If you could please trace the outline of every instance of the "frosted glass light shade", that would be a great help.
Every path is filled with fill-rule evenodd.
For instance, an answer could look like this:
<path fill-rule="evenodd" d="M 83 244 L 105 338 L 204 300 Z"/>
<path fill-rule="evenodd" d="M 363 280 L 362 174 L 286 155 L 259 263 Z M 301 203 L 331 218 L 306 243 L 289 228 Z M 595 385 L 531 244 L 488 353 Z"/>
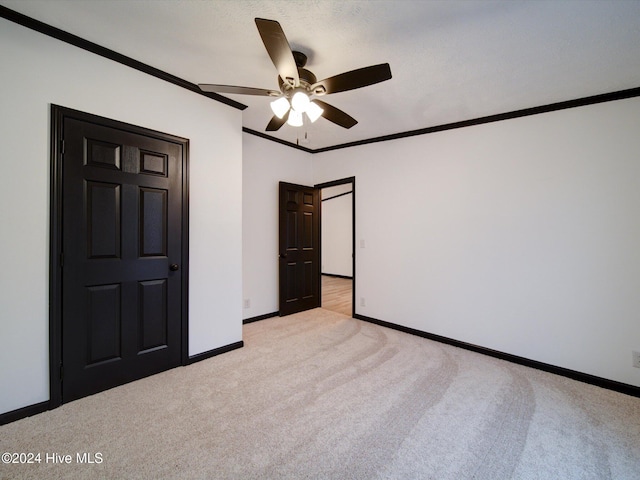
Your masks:
<path fill-rule="evenodd" d="M 310 102 L 308 95 L 301 91 L 297 91 L 293 96 L 291 100 L 291 105 L 294 110 L 301 113 L 305 112 Z"/>
<path fill-rule="evenodd" d="M 293 109 L 290 110 L 287 122 L 287 124 L 294 127 L 298 127 L 303 125 L 303 122 L 302 113 Z"/>
<path fill-rule="evenodd" d="M 321 107 L 316 104 L 317 103 L 310 102 L 308 106 L 307 105 L 306 113 L 312 123 L 316 121 L 322 114 L 324 111 Z"/>
<path fill-rule="evenodd" d="M 289 109 L 290 107 L 288 100 L 284 97 L 281 97 L 276 100 L 271 102 L 270 105 L 273 112 L 278 118 L 282 119 Z"/>

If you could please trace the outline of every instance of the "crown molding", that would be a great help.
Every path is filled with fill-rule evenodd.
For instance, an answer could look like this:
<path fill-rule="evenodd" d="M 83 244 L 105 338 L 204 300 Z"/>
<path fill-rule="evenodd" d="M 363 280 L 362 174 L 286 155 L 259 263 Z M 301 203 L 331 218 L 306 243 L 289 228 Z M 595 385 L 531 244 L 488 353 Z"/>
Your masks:
<path fill-rule="evenodd" d="M 4 18 L 17 24 L 90 52 L 178 86 L 240 110 L 245 110 L 247 106 L 216 93 L 204 92 L 195 84 L 124 55 L 42 22 L 0 5 L 0 17 Z"/>
<path fill-rule="evenodd" d="M 243 126 L 242 131 L 252 135 L 312 154 L 416 136 L 507 120 L 534 115 L 618 100 L 631 98 L 640 96 L 640 87 L 628 89 L 569 100 L 466 120 L 387 135 L 314 149 L 302 146 Z M 0 5 L 0 17 L 109 59 L 204 96 L 243 111 L 248 106 L 215 93 L 203 92 L 197 85 L 104 47 L 19 13 Z"/>

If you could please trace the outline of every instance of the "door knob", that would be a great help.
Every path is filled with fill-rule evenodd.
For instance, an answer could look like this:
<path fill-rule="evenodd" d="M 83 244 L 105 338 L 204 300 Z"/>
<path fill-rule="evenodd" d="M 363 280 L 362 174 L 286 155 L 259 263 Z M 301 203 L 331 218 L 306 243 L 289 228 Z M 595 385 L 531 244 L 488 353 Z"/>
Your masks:
<path fill-rule="evenodd" d="M 177 264 L 171 264 L 169 268 L 171 272 L 172 271 L 178 271 L 179 269 L 179 265 Z"/>
<path fill-rule="evenodd" d="M 287 258 L 287 254 L 285 253 L 283 254 L 279 254 L 279 258 Z"/>

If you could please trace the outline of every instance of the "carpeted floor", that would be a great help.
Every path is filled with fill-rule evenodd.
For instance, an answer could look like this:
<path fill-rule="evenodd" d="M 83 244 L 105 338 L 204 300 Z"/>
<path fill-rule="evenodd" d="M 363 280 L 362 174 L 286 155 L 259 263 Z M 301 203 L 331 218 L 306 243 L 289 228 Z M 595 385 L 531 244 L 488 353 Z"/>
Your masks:
<path fill-rule="evenodd" d="M 117 479 L 419 479 L 449 480 L 554 479 L 570 480 L 640 479 L 640 399 L 581 383 L 374 325 L 321 309 L 285 317 L 265 320 L 244 325 L 244 348 L 66 404 L 58 409 L 0 427 L 0 452 L 41 453 L 41 463 L 28 465 L 0 464 L 0 479 L 28 478 L 65 479 L 94 478 Z M 72 464 L 55 464 L 44 455 L 72 455 Z M 84 454 L 102 463 L 78 464 L 77 453 Z"/>

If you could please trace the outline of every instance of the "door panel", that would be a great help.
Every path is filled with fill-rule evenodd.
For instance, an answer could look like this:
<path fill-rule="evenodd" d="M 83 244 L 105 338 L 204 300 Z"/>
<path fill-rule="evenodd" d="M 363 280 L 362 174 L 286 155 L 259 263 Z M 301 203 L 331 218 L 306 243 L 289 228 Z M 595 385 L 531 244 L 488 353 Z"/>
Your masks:
<path fill-rule="evenodd" d="M 87 366 L 114 359 L 119 359 L 121 355 L 120 344 L 121 319 L 120 315 L 121 305 L 121 284 L 90 286 L 86 289 L 88 298 L 87 333 Z"/>
<path fill-rule="evenodd" d="M 87 235 L 89 258 L 93 259 L 104 258 L 120 258 L 120 221 L 121 217 L 120 208 L 120 185 L 88 181 L 87 186 L 87 214 L 88 218 Z"/>
<path fill-rule="evenodd" d="M 182 263 L 183 187 L 183 144 L 74 118 L 65 118 L 63 125 L 64 145 L 62 187 L 62 251 L 65 257 L 62 272 L 62 401 L 66 402 L 180 365 L 182 361 L 182 268 L 174 272 L 169 265 Z"/>
<path fill-rule="evenodd" d="M 167 320 L 167 279 L 143 281 L 138 283 L 139 289 L 139 304 L 140 337 L 139 353 L 148 351 L 152 349 L 166 348 L 168 343 L 167 334 L 168 327 Z"/>
<path fill-rule="evenodd" d="M 282 316 L 320 306 L 319 261 L 320 257 L 319 230 L 320 204 L 318 190 L 310 187 L 280 182 L 280 228 L 280 238 L 279 242 L 280 254 L 280 316 Z"/>
<path fill-rule="evenodd" d="M 167 190 L 162 190 L 141 187 L 139 191 L 140 198 L 139 203 L 140 207 L 139 218 L 140 223 L 139 227 L 140 235 L 140 257 L 160 256 L 167 257 L 166 245 L 167 233 L 167 208 L 168 194 Z"/>

